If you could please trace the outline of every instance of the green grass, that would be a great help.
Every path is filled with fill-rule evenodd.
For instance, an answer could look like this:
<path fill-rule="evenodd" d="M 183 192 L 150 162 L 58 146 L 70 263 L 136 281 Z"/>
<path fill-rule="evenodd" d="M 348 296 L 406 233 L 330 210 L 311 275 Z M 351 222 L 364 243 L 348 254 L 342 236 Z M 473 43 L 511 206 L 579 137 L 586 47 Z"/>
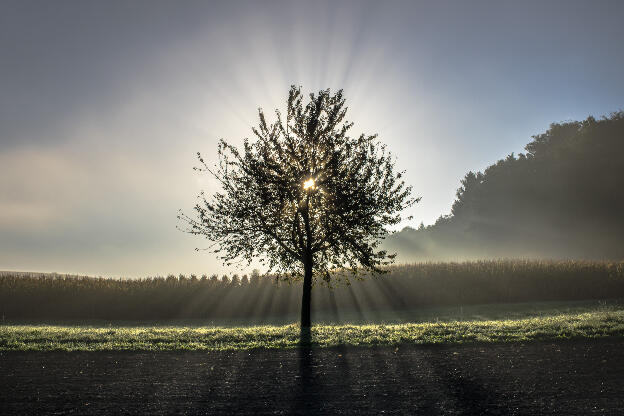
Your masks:
<path fill-rule="evenodd" d="M 0 325 L 0 351 L 156 351 L 201 350 L 209 351 L 228 350 L 294 348 L 300 344 L 300 334 L 298 324 L 277 326 L 223 327 L 176 326 L 139 326 L 131 327 L 28 325 Z M 312 327 L 311 342 L 314 347 L 351 346 L 384 346 L 407 344 L 452 344 L 476 342 L 509 342 L 581 338 L 624 337 L 624 309 L 602 309 L 586 312 L 544 315 L 520 319 L 479 320 L 393 324 L 353 325 L 319 325 Z"/>

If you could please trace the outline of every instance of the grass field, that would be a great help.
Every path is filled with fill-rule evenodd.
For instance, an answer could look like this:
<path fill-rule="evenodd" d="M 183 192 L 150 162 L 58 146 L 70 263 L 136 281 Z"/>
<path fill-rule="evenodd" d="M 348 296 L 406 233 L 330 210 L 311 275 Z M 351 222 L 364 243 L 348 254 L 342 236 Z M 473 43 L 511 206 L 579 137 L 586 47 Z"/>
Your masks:
<path fill-rule="evenodd" d="M 535 314 L 531 317 L 512 319 L 431 321 L 427 322 L 395 324 L 369 324 L 315 325 L 311 332 L 311 345 L 317 347 L 348 346 L 390 346 L 406 344 L 442 344 L 508 342 L 581 338 L 624 337 L 624 308 L 617 306 L 595 306 L 584 310 L 577 308 L 567 313 L 549 314 Z M 298 325 L 233 327 L 205 326 L 132 325 L 124 326 L 84 325 L 25 325 L 0 325 L 0 351 L 168 351 L 201 350 L 205 351 L 289 348 L 300 346 L 300 331 Z"/>

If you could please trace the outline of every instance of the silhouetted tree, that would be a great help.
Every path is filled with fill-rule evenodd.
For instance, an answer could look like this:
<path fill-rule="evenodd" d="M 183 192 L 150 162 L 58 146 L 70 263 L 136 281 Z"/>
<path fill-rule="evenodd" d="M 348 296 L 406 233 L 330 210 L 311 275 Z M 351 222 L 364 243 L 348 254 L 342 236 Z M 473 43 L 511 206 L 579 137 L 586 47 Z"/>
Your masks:
<path fill-rule="evenodd" d="M 382 273 L 381 266 L 391 263 L 395 257 L 377 247 L 388 232 L 387 227 L 402 221 L 400 211 L 418 201 L 411 197 L 411 188 L 401 180 L 402 173 L 395 173 L 393 157 L 374 135 L 362 135 L 352 139 L 347 134 L 353 123 L 344 121 L 347 110 L 342 90 L 332 95 L 329 90 L 321 90 L 304 105 L 301 90 L 293 86 L 288 95 L 286 119 L 276 110 L 277 120 L 272 124 L 267 123 L 263 111 L 259 109 L 259 126 L 253 129 L 256 141 L 245 140 L 241 150 L 221 140 L 218 149 L 219 163 L 214 169 L 209 168 L 199 153 L 200 171 L 210 172 L 223 189 L 208 198 L 202 193 L 198 204 L 194 208 L 198 217 L 178 216 L 190 226 L 185 231 L 203 236 L 215 243 L 211 248 L 228 265 L 238 261 L 250 263 L 257 258 L 286 278 L 303 279 L 301 314 L 301 328 L 310 328 L 311 287 L 319 279 L 329 283 L 337 269 L 347 269 L 356 275 L 362 270 Z"/>
<path fill-rule="evenodd" d="M 252 274 L 251 272 L 250 284 L 253 285 L 258 285 L 260 282 L 260 271 L 257 269 L 253 269 Z"/>
<path fill-rule="evenodd" d="M 240 279 L 238 275 L 236 274 L 234 274 L 231 279 L 230 285 L 231 284 L 233 286 L 239 286 L 240 284 Z"/>

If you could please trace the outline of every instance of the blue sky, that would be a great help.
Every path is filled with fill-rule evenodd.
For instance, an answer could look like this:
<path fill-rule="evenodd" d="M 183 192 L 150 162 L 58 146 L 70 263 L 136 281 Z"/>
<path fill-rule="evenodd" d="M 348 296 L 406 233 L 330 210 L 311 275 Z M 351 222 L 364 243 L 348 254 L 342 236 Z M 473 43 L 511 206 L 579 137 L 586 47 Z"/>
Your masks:
<path fill-rule="evenodd" d="M 265 1 L 233 2 L 3 1 L 0 5 L 0 247 L 0 269 L 68 272 L 131 277 L 171 273 L 229 272 L 210 253 L 193 251 L 209 243 L 176 230 L 178 208 L 189 212 L 200 189 L 215 190 L 214 183 L 192 171 L 197 150 L 213 162 L 218 138 L 240 144 L 257 120 L 257 109 L 284 108 L 289 85 L 295 84 L 310 92 L 323 88 L 344 89 L 355 132 L 376 133 L 397 156 L 397 164 L 422 201 L 409 211 L 415 220 L 404 225 L 432 224 L 439 215 L 448 213 L 461 177 L 470 170 L 479 170 L 512 152 L 520 152 L 532 136 L 546 130 L 551 122 L 602 115 L 623 108 L 624 28 L 624 1 L 363 2 L 283 2 Z"/>

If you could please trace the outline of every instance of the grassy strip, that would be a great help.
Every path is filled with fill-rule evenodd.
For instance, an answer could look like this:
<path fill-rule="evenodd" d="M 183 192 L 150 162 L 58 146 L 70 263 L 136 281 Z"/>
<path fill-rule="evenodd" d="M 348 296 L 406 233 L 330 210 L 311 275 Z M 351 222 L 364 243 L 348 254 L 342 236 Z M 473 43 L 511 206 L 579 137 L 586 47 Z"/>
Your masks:
<path fill-rule="evenodd" d="M 299 326 L 292 324 L 282 326 L 230 327 L 109 327 L 10 325 L 0 326 L 0 351 L 119 351 L 123 350 L 144 351 L 201 350 L 213 351 L 264 348 L 294 348 L 300 344 Z M 507 342 L 624 336 L 624 310 L 612 310 L 538 317 L 514 320 L 466 321 L 387 325 L 320 325 L 312 327 L 312 345 L 317 347 L 416 344 L 448 344 L 474 342 Z"/>

